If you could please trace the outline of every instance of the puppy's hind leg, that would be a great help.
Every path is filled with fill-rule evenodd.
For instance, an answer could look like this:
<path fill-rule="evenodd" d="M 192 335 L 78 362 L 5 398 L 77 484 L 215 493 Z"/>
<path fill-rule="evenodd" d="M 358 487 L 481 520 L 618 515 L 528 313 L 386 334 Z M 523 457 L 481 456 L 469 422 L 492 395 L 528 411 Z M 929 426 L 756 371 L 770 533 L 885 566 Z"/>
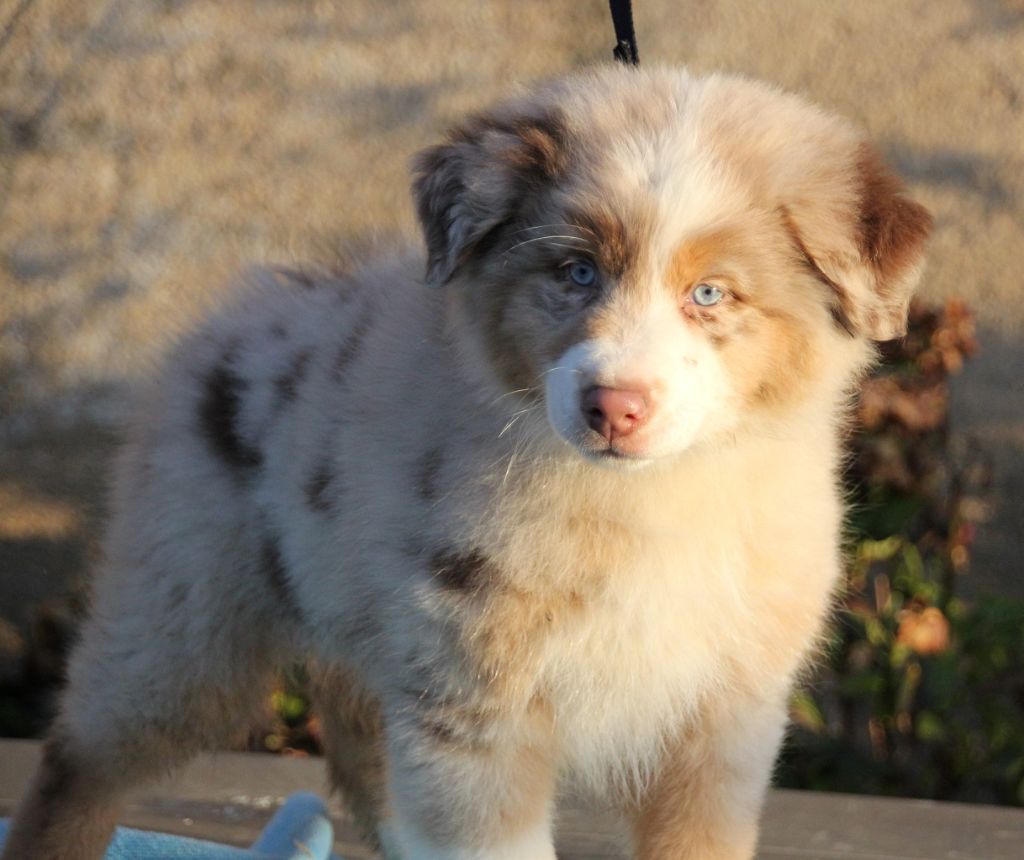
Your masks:
<path fill-rule="evenodd" d="M 390 834 L 386 784 L 386 764 L 380 705 L 346 669 L 318 669 L 315 676 L 314 696 L 332 787 L 340 793 L 364 837 L 375 848 L 380 849 L 388 860 L 396 857 Z"/>
<path fill-rule="evenodd" d="M 267 689 L 271 668 L 266 637 L 268 619 L 242 606 L 209 606 L 223 602 L 207 581 L 162 581 L 156 577 L 121 576 L 107 571 L 69 666 L 69 677 L 60 712 L 45 744 L 41 766 L 16 814 L 3 855 L 4 860 L 91 860 L 104 856 L 125 791 L 182 763 L 196 752 L 227 741 Z"/>
<path fill-rule="evenodd" d="M 43 748 L 42 761 L 14 819 L 3 853 L 4 860 L 26 860 L 30 858 L 44 858 L 48 860 L 66 860 L 101 857 L 114 827 L 117 808 L 101 800 L 102 788 L 92 778 L 96 768 L 91 768 L 56 727 L 51 732 Z"/>

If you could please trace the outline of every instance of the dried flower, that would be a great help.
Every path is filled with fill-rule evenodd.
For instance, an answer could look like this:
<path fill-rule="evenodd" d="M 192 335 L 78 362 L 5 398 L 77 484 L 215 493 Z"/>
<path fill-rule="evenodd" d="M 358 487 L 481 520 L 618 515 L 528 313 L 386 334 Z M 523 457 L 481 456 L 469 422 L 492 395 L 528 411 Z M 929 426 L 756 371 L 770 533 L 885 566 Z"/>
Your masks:
<path fill-rule="evenodd" d="M 926 607 L 903 610 L 899 615 L 899 625 L 897 633 L 897 642 L 906 646 L 918 654 L 925 656 L 941 653 L 949 647 L 950 637 L 949 621 L 938 607 Z"/>

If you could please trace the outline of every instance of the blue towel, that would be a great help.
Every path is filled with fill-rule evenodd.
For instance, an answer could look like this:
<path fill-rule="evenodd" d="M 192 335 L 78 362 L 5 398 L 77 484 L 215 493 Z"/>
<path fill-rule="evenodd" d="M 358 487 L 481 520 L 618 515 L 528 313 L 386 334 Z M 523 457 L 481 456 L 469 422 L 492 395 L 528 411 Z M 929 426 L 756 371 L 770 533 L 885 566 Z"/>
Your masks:
<path fill-rule="evenodd" d="M 340 860 L 331 852 L 333 830 L 323 801 L 314 794 L 298 793 L 291 796 L 275 815 L 255 844 L 249 849 L 234 848 L 191 838 L 118 827 L 104 860 Z M 5 843 L 8 824 L 5 820 L 0 820 L 0 848 Z"/>

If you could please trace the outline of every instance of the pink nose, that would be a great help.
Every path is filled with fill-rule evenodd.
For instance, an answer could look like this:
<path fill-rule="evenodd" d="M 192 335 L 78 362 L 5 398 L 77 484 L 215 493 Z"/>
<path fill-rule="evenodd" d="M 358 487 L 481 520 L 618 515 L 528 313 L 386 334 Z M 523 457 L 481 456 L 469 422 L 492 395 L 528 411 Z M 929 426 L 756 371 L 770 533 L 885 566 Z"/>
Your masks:
<path fill-rule="evenodd" d="M 600 386 L 592 386 L 584 391 L 581 400 L 581 408 L 588 425 L 610 442 L 619 437 L 623 437 L 632 433 L 646 420 L 648 412 L 647 391 L 619 389 Z"/>

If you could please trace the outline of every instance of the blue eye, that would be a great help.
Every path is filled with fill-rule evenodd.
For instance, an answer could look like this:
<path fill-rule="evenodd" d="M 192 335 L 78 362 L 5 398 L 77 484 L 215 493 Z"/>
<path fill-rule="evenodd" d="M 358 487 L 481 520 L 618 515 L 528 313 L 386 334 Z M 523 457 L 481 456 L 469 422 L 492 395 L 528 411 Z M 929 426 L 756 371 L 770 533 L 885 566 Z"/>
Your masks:
<path fill-rule="evenodd" d="M 583 261 L 576 261 L 570 265 L 568 271 L 569 277 L 575 285 L 582 287 L 589 287 L 593 286 L 597 279 L 597 272 L 595 267 L 590 263 Z"/>
<path fill-rule="evenodd" d="M 720 288 L 711 284 L 700 284 L 694 289 L 692 294 L 695 304 L 705 307 L 713 306 L 721 302 L 725 295 L 724 291 Z"/>

